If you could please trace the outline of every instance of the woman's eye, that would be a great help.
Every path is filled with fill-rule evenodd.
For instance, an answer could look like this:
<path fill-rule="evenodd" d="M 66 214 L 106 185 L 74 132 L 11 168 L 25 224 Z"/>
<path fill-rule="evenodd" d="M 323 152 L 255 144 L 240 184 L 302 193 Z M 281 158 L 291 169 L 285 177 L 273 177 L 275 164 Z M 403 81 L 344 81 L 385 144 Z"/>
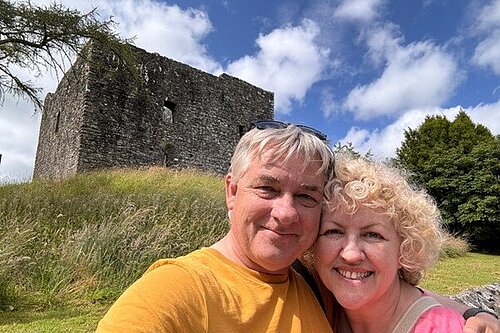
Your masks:
<path fill-rule="evenodd" d="M 365 235 L 370 238 L 379 239 L 383 239 L 383 236 L 376 232 L 367 232 Z"/>
<path fill-rule="evenodd" d="M 331 236 L 340 235 L 341 233 L 342 232 L 338 229 L 329 229 L 325 231 L 320 235 L 325 236 Z"/>

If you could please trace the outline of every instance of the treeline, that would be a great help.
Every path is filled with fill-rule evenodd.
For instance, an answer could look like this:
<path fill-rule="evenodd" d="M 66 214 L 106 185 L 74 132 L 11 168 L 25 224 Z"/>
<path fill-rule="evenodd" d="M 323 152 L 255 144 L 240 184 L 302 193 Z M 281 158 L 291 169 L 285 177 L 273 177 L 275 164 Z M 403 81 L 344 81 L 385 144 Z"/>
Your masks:
<path fill-rule="evenodd" d="M 465 112 L 461 110 L 454 120 L 450 121 L 443 116 L 427 116 L 424 122 L 416 129 L 409 129 L 405 131 L 405 138 L 397 153 L 394 163 L 401 165 L 409 170 L 414 181 L 428 190 L 438 203 L 446 226 L 452 234 L 464 237 L 478 250 L 499 253 L 500 249 L 498 238 L 500 231 L 500 136 L 495 136 L 485 127 L 479 124 L 474 124 Z"/>

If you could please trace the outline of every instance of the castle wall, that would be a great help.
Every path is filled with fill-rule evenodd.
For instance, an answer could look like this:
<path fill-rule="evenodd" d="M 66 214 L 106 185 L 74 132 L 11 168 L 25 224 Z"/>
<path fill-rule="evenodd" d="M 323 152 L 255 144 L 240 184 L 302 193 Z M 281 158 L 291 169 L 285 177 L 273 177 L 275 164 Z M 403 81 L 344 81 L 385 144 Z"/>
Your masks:
<path fill-rule="evenodd" d="M 47 103 L 48 115 L 60 113 L 75 120 L 73 126 L 77 128 L 63 127 L 69 131 L 65 136 L 69 142 L 51 144 L 41 136 L 39 150 L 56 156 L 64 154 L 71 163 L 54 163 L 54 159 L 40 157 L 39 170 L 48 169 L 52 172 L 35 172 L 36 176 L 51 176 L 58 173 L 54 169 L 67 168 L 66 175 L 97 169 L 117 167 L 135 167 L 155 165 L 181 168 L 192 167 L 221 174 L 227 171 L 232 153 L 239 139 L 253 119 L 273 119 L 273 94 L 228 75 L 214 76 L 173 60 L 133 47 L 139 67 L 139 73 L 143 80 L 139 81 L 120 65 L 113 56 L 93 46 L 90 67 L 82 75 L 86 78 L 85 93 L 81 91 L 83 87 L 73 86 L 74 101 L 70 104 L 63 92 L 63 81 L 53 97 L 58 103 Z M 45 132 L 50 124 L 42 119 L 42 127 Z M 77 107 L 78 115 L 72 114 Z"/>
<path fill-rule="evenodd" d="M 63 179 L 76 174 L 79 154 L 80 136 L 80 130 L 83 119 L 82 111 L 84 105 L 87 79 L 85 74 L 88 68 L 83 61 L 77 61 L 65 75 L 58 86 L 55 92 L 47 94 L 44 103 L 44 110 L 42 116 L 33 177 L 40 178 Z"/>

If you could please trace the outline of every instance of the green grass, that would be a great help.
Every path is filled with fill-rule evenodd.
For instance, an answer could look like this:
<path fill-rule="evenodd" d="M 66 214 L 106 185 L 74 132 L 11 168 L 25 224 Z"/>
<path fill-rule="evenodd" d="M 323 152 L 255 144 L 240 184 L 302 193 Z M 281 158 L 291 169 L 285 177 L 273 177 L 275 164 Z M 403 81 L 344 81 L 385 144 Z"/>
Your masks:
<path fill-rule="evenodd" d="M 98 322 L 105 312 L 105 308 L 96 307 L 88 310 L 66 309 L 51 310 L 40 312 L 26 312 L 28 311 L 4 313 L 0 312 L 0 333 L 31 333 L 35 332 L 40 333 L 65 333 L 70 332 L 81 333 L 94 332 Z"/>
<path fill-rule="evenodd" d="M 421 285 L 423 288 L 438 292 L 444 295 L 454 295 L 466 289 L 483 286 L 497 282 L 500 282 L 500 255 L 490 255 L 475 253 L 471 253 L 463 257 L 447 258 L 439 262 L 437 266 L 430 270 Z"/>

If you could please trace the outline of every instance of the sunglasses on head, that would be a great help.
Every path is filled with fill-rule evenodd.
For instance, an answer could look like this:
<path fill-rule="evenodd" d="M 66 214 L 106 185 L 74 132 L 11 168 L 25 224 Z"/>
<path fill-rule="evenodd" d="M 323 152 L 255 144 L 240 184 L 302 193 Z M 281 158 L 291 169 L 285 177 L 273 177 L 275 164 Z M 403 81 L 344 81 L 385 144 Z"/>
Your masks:
<path fill-rule="evenodd" d="M 286 128 L 292 124 L 285 122 L 273 120 L 256 120 L 251 123 L 250 129 L 256 128 L 260 130 L 272 128 L 270 129 L 282 129 Z M 299 128 L 305 132 L 312 134 L 318 138 L 323 141 L 327 141 L 327 135 L 314 128 L 304 125 L 297 124 L 293 124 Z"/>

